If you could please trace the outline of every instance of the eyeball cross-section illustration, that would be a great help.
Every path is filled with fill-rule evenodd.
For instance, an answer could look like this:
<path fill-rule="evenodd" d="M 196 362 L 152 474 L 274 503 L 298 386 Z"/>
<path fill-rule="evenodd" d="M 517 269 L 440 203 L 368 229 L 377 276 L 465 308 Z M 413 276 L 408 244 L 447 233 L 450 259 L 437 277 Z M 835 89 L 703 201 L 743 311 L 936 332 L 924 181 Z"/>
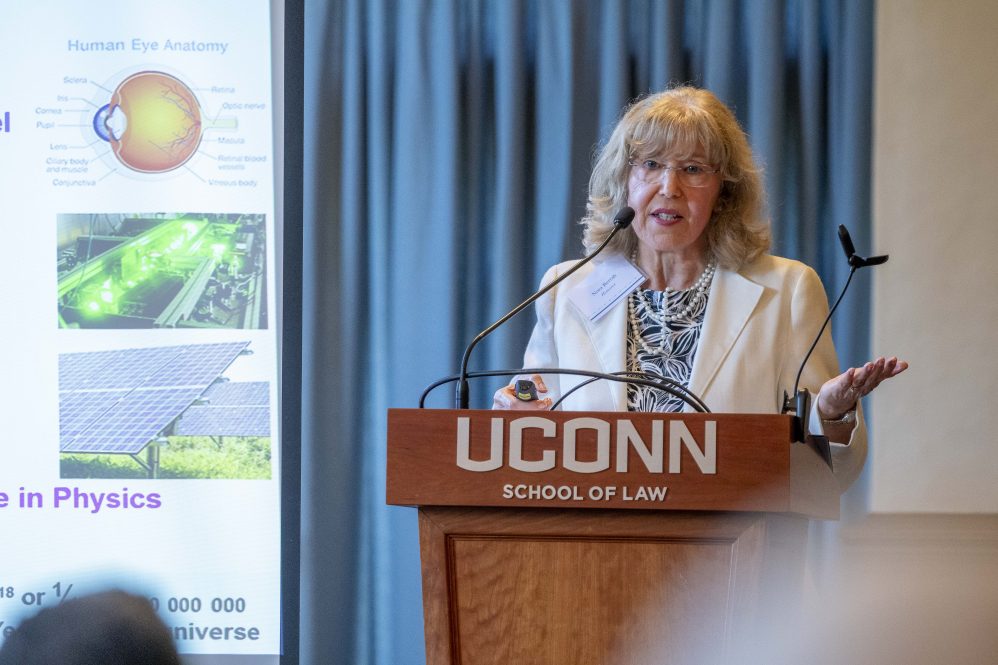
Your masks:
<path fill-rule="evenodd" d="M 100 108 L 93 119 L 93 126 L 98 136 L 111 144 L 115 156 L 122 164 L 135 171 L 146 173 L 161 173 L 177 169 L 191 158 L 199 146 L 203 130 L 201 108 L 191 88 L 175 77 L 159 71 L 143 71 L 129 76 L 116 87 L 109 103 Z"/>

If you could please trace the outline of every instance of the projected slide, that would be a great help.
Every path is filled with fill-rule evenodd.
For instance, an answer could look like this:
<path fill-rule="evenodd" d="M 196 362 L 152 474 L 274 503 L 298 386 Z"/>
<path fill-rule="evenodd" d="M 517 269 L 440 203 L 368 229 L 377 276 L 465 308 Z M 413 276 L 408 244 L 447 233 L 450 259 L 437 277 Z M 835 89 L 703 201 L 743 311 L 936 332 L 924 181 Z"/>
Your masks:
<path fill-rule="evenodd" d="M 0 266 L 3 285 L 0 402 L 6 431 L 0 442 L 0 524 L 6 537 L 0 551 L 0 642 L 29 615 L 73 597 L 114 587 L 147 596 L 169 628 L 181 653 L 200 665 L 231 662 L 276 663 L 281 646 L 279 280 L 280 219 L 277 207 L 271 4 L 268 0 L 179 0 L 165 4 L 109 0 L 100 9 L 70 0 L 32 0 L 0 21 L 0 42 L 10 57 L 0 71 L 0 215 L 7 251 Z"/>

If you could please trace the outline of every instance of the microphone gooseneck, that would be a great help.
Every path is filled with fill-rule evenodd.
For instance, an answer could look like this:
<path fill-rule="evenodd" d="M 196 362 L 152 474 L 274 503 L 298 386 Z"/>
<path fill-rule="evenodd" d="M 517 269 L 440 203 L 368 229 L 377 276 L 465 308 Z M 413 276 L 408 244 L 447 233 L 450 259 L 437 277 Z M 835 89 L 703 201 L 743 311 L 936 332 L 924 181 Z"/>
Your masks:
<path fill-rule="evenodd" d="M 546 374 L 589 377 L 569 391 L 551 406 L 549 410 L 555 410 L 562 400 L 571 393 L 596 380 L 605 380 L 640 385 L 664 391 L 682 400 L 697 412 L 710 414 L 710 410 L 702 400 L 680 383 L 656 373 L 636 371 L 624 371 L 609 373 L 575 369 L 545 368 L 517 368 L 509 369 L 468 371 L 465 378 L 496 377 L 523 374 Z M 445 384 L 460 381 L 460 375 L 452 375 L 436 380 L 425 388 L 418 402 L 418 408 L 423 409 L 427 398 L 432 391 Z"/>
<path fill-rule="evenodd" d="M 468 368 L 471 352 L 478 343 L 500 326 L 538 299 L 557 284 L 564 280 L 598 255 L 610 242 L 618 232 L 628 227 L 634 218 L 635 212 L 631 207 L 626 206 L 617 212 L 613 221 L 614 227 L 606 238 L 592 253 L 580 260 L 570 269 L 532 295 L 494 323 L 477 335 L 467 347 L 462 358 L 460 373 L 458 377 L 455 399 L 455 409 L 469 409 L 470 394 L 467 380 L 468 376 Z"/>
<path fill-rule="evenodd" d="M 838 225 L 838 237 L 850 268 L 849 276 L 838 297 L 830 310 L 805 356 L 796 375 L 792 396 L 784 393 L 783 414 L 795 410 L 798 421 L 798 427 L 802 437 L 806 430 L 804 423 L 805 414 L 800 412 L 806 410 L 808 402 L 806 394 L 802 395 L 799 389 L 800 380 L 805 366 L 811 356 L 834 313 L 841 302 L 856 271 L 861 268 L 885 263 L 888 259 L 888 255 L 876 256 L 865 258 L 857 255 L 850 234 L 844 225 Z"/>

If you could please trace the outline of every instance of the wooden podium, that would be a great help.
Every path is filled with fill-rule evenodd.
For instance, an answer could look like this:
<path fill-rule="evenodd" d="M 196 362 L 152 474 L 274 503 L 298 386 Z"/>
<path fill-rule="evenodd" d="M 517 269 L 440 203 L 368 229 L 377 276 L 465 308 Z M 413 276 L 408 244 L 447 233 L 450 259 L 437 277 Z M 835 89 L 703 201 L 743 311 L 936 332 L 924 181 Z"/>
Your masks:
<path fill-rule="evenodd" d="M 740 662 L 737 650 L 786 617 L 800 597 L 808 519 L 838 517 L 839 493 L 833 475 L 817 450 L 792 441 L 790 416 L 768 415 L 465 411 L 398 409 L 388 412 L 387 503 L 418 506 L 427 665 L 582 665 Z"/>

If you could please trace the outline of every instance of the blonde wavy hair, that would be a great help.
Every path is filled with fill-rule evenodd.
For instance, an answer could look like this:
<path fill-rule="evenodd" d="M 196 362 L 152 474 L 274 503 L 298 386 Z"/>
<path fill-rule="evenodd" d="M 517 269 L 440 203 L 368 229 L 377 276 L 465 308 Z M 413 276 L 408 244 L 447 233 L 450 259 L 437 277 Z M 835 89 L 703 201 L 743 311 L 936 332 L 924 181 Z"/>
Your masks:
<path fill-rule="evenodd" d="M 703 89 L 685 86 L 666 90 L 636 101 L 626 110 L 606 143 L 598 153 L 590 180 L 586 215 L 581 221 L 585 228 L 583 241 L 588 255 L 612 232 L 614 214 L 627 204 L 630 161 L 666 155 L 684 160 L 701 148 L 710 163 L 720 170 L 722 186 L 713 215 L 704 232 L 709 258 L 724 268 L 736 271 L 770 249 L 771 240 L 770 227 L 765 210 L 765 193 L 760 169 L 755 163 L 746 135 L 731 110 L 712 93 Z M 608 249 L 629 255 L 639 240 L 630 226 L 616 236 Z"/>

